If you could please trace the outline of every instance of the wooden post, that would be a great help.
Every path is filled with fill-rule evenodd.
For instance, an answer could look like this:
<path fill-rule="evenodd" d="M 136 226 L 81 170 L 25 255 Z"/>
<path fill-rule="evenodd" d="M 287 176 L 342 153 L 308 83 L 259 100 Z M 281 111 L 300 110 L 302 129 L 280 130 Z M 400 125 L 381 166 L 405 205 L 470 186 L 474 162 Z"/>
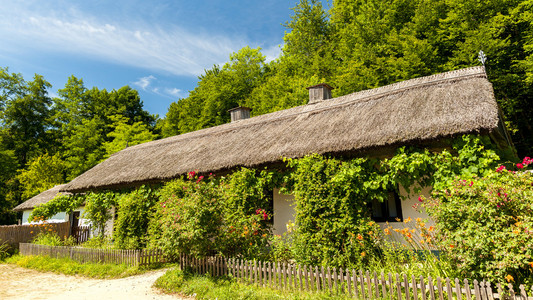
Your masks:
<path fill-rule="evenodd" d="M 318 268 L 319 267 L 315 266 L 315 272 L 314 274 L 316 282 L 316 290 L 319 291 L 320 291 L 320 277 L 318 273 Z"/>
<path fill-rule="evenodd" d="M 437 277 L 437 285 L 438 289 L 439 297 L 440 300 L 444 300 L 443 295 L 443 291 L 441 278 L 439 277 Z"/>
<path fill-rule="evenodd" d="M 423 277 L 421 274 L 420 278 L 421 292 L 422 296 L 422 300 L 427 300 L 425 288 L 425 285 L 426 287 L 425 282 Z"/>
<path fill-rule="evenodd" d="M 430 298 L 431 300 L 435 300 L 436 299 L 435 296 L 434 288 L 433 284 L 433 280 L 431 276 L 429 276 L 428 279 L 428 287 L 430 291 Z"/>
<path fill-rule="evenodd" d="M 418 289 L 416 279 L 414 275 L 412 275 L 411 278 L 413 289 L 413 299 L 418 299 Z M 384 297 L 385 299 L 385 296 Z"/>
<path fill-rule="evenodd" d="M 466 279 L 464 279 L 464 283 L 466 292 L 466 298 L 467 300 L 471 300 L 471 292 L 468 280 Z"/>

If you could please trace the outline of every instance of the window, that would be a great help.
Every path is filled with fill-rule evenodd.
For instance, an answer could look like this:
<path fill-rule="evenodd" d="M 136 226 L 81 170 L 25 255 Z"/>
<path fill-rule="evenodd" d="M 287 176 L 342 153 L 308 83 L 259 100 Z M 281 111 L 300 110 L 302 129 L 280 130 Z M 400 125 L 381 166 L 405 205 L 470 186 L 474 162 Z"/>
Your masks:
<path fill-rule="evenodd" d="M 398 194 L 394 191 L 390 191 L 388 194 L 388 198 L 381 202 L 375 198 L 371 204 L 372 215 L 372 219 L 377 222 L 387 222 L 385 221 L 393 222 L 397 222 L 396 218 L 402 219 L 401 202 Z"/>

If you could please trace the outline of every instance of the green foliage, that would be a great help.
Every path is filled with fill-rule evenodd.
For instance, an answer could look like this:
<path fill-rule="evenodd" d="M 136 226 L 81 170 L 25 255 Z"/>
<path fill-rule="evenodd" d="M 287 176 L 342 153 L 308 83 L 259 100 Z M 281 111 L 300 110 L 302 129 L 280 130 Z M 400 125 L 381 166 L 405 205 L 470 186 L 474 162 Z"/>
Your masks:
<path fill-rule="evenodd" d="M 0 262 L 1 262 L 6 258 L 9 256 L 10 248 L 10 246 L 6 243 L 0 240 Z"/>
<path fill-rule="evenodd" d="M 63 242 L 61 238 L 56 232 L 42 232 L 37 235 L 36 235 L 32 241 L 33 244 L 45 245 L 52 246 L 63 246 Z"/>
<path fill-rule="evenodd" d="M 135 267 L 122 264 L 83 263 L 80 263 L 70 259 L 66 258 L 61 259 L 51 258 L 47 256 L 26 256 L 16 255 L 9 258 L 4 262 L 14 264 L 21 267 L 42 271 L 68 275 L 79 275 L 91 278 L 104 278 L 108 279 L 113 278 L 121 278 L 136 275 L 145 272 L 145 270 Z"/>
<path fill-rule="evenodd" d="M 425 201 L 424 206 L 429 213 L 435 220 L 440 233 L 438 237 L 442 247 L 446 248 L 449 256 L 457 267 L 462 276 L 480 279 L 488 279 L 494 282 L 517 282 L 530 285 L 533 281 L 533 253 L 530 246 L 531 236 L 530 229 L 533 225 L 533 187 L 533 176 L 531 172 L 516 171 L 509 171 L 501 167 L 485 172 L 483 177 L 472 174 L 463 174 L 446 185 L 434 190 L 431 198 Z M 526 166 L 526 159 L 518 167 Z"/>
<path fill-rule="evenodd" d="M 99 236 L 94 236 L 82 244 L 83 247 L 88 248 L 105 249 L 109 249 L 113 248 L 111 236 L 103 236 L 97 235 Z"/>
<path fill-rule="evenodd" d="M 245 283 L 241 283 L 234 279 L 229 277 L 212 277 L 208 275 L 201 276 L 188 273 L 178 269 L 172 269 L 156 280 L 154 286 L 162 290 L 167 293 L 178 293 L 183 295 L 192 296 L 196 299 L 292 299 L 352 299 L 346 296 L 329 294 L 324 292 L 308 292 L 285 290 L 279 290 L 251 285 Z"/>
<path fill-rule="evenodd" d="M 363 159 L 358 159 L 351 161 L 342 161 L 316 155 L 312 155 L 296 160 L 289 160 L 288 166 L 293 169 L 289 178 L 291 184 L 290 188 L 295 198 L 295 220 L 296 226 L 294 234 L 293 251 L 296 260 L 300 263 L 314 265 L 323 265 L 349 267 L 360 266 L 368 262 L 369 258 L 377 254 L 376 240 L 379 240 L 379 228 L 371 219 L 368 207 L 370 199 L 383 197 L 384 190 L 372 184 L 372 173 L 374 161 Z"/>
<path fill-rule="evenodd" d="M 59 184 L 64 183 L 64 172 L 65 168 L 64 163 L 57 154 L 53 156 L 46 154 L 44 154 L 32 160 L 26 170 L 21 170 L 17 177 L 18 180 L 22 186 L 23 190 L 22 196 L 24 199 L 28 199 Z"/>
<path fill-rule="evenodd" d="M 196 256 L 205 256 L 215 254 L 219 240 L 220 230 L 222 223 L 222 206 L 218 185 L 215 180 L 200 178 L 192 171 L 188 179 L 180 178 L 170 182 L 161 188 L 161 198 L 156 208 L 156 213 L 150 228 L 152 246 L 163 249 L 167 253 L 171 255 L 186 253 Z"/>
<path fill-rule="evenodd" d="M 121 195 L 118 200 L 118 217 L 115 222 L 114 227 L 114 231 L 115 246 L 120 249 L 142 249 L 146 244 L 146 237 L 149 221 L 152 216 L 155 209 L 155 205 L 159 198 L 159 193 L 148 186 L 143 186 L 131 192 Z"/>
<path fill-rule="evenodd" d="M 75 209 L 83 205 L 85 198 L 83 195 L 60 195 L 49 201 L 34 208 L 32 212 L 29 217 L 29 221 L 40 219 L 45 220 L 50 218 L 56 214 L 60 212 L 65 212 L 68 214 L 72 213 Z"/>
<path fill-rule="evenodd" d="M 230 55 L 230 61 L 221 68 L 216 66 L 206 71 L 204 75 L 200 76 L 198 86 L 190 92 L 189 96 L 170 106 L 165 123 L 161 126 L 165 136 L 180 134 L 226 123 L 230 121 L 229 109 L 242 105 L 253 89 L 260 84 L 265 57 L 260 53 L 260 49 L 253 49 L 246 47 Z"/>
<path fill-rule="evenodd" d="M 85 203 L 84 212 L 82 217 L 89 219 L 95 231 L 98 236 L 103 237 L 105 232 L 105 226 L 108 221 L 113 217 L 111 214 L 113 207 L 116 207 L 117 201 L 117 195 L 112 192 L 91 192 L 85 196 Z"/>
<path fill-rule="evenodd" d="M 63 89 L 58 89 L 58 97 L 52 99 L 48 95 L 48 90 L 51 86 L 41 75 L 35 75 L 32 81 L 25 81 L 21 74 L 9 73 L 8 68 L 0 68 L 0 170 L 0 224 L 13 224 L 16 220 L 16 214 L 11 211 L 13 207 L 37 193 L 55 185 L 73 179 L 101 161 L 106 153 L 105 142 L 111 152 L 122 147 L 121 143 L 128 141 L 130 145 L 154 139 L 154 127 L 156 118 L 143 109 L 143 104 L 137 92 L 127 86 L 110 92 L 96 88 L 87 89 L 82 80 L 71 75 Z"/>
<path fill-rule="evenodd" d="M 128 119 L 119 115 L 110 118 L 115 122 L 112 124 L 113 130 L 106 135 L 113 140 L 109 142 L 104 142 L 103 146 L 106 152 L 105 158 L 109 157 L 112 154 L 126 148 L 126 147 L 135 145 L 154 140 L 157 136 L 149 130 L 147 125 L 142 122 L 136 122 L 131 125 L 127 123 Z"/>
<path fill-rule="evenodd" d="M 64 134 L 66 135 L 63 139 L 63 150 L 60 152 L 63 154 L 65 165 L 67 172 L 67 181 L 71 180 L 95 165 L 103 159 L 105 152 L 103 148 L 104 138 L 104 123 L 100 118 L 96 117 L 91 119 L 85 119 L 81 120 L 80 124 L 75 125 Z"/>
<path fill-rule="evenodd" d="M 266 193 L 273 189 L 277 179 L 275 173 L 244 168 L 217 181 L 212 173 L 208 179 L 198 175 L 194 172 L 190 172 L 187 178 L 182 178 L 169 182 L 162 188 L 160 193 L 161 197 L 150 225 L 150 246 L 160 248 L 172 254 L 186 253 L 198 256 L 212 255 L 218 253 L 227 256 L 249 258 L 265 258 L 268 252 L 267 246 L 271 231 L 272 208 L 270 203 L 271 199 Z"/>

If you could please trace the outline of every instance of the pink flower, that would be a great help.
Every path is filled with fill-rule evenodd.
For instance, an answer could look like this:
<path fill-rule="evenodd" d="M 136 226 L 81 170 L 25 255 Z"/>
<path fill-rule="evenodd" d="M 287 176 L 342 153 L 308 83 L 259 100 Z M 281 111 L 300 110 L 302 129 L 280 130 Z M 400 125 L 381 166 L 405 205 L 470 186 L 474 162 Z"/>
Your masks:
<path fill-rule="evenodd" d="M 204 177 L 205 176 L 201 176 L 197 179 L 196 183 L 199 183 Z"/>
<path fill-rule="evenodd" d="M 188 173 L 188 178 L 191 179 L 196 175 L 195 171 L 192 171 Z"/>
<path fill-rule="evenodd" d="M 263 212 L 263 220 L 267 220 L 268 216 L 266 212 Z"/>
<path fill-rule="evenodd" d="M 473 185 L 473 181 L 471 181 L 469 185 L 471 188 Z"/>
<path fill-rule="evenodd" d="M 497 168 L 496 172 L 499 172 L 506 169 L 506 167 L 502 165 L 501 165 Z"/>
<path fill-rule="evenodd" d="M 521 169 L 525 167 L 524 166 L 522 163 L 518 163 L 516 164 L 517 168 Z"/>
<path fill-rule="evenodd" d="M 421 196 L 419 196 L 418 199 L 419 202 L 423 202 L 423 200 Z"/>
<path fill-rule="evenodd" d="M 532 159 L 529 157 L 525 157 L 523 160 L 522 164 L 526 166 L 532 163 L 533 163 L 533 159 Z"/>

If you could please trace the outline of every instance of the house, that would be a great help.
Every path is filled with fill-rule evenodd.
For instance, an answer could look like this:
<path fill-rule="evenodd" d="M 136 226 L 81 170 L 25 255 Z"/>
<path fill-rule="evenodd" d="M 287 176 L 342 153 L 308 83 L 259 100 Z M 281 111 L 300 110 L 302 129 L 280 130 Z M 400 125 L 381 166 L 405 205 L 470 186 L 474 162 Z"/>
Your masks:
<path fill-rule="evenodd" d="M 40 205 L 44 204 L 61 195 L 66 195 L 64 196 L 72 195 L 72 193 L 59 191 L 65 186 L 64 184 L 55 186 L 33 197 L 13 208 L 13 211 L 22 212 L 21 226 L 22 225 L 41 224 L 43 221 L 31 221 L 29 218 L 34 209 Z M 91 225 L 89 220 L 83 218 L 84 207 L 80 206 L 72 211 L 72 213 L 60 212 L 44 221 L 47 223 L 55 223 L 70 222 L 70 230 L 73 234 L 79 231 L 79 226 L 89 226 Z M 111 223 L 106 225 L 106 230 L 111 230 L 113 224 Z"/>
<path fill-rule="evenodd" d="M 238 108 L 231 111 L 233 122 L 222 125 L 129 147 L 115 154 L 65 185 L 60 190 L 76 193 L 92 190 L 107 189 L 116 189 L 166 181 L 195 170 L 201 173 L 224 173 L 241 166 L 251 167 L 280 166 L 283 157 L 297 158 L 313 153 L 339 155 L 346 157 L 365 156 L 384 157 L 391 156 L 400 145 L 418 145 L 435 149 L 447 148 L 447 138 L 470 133 L 481 133 L 489 136 L 496 143 L 502 147 L 512 144 L 502 123 L 501 114 L 495 99 L 492 86 L 488 80 L 483 67 L 473 67 L 410 80 L 331 99 L 331 86 L 321 84 L 309 88 L 310 102 L 306 105 L 249 118 L 249 108 Z M 286 223 L 293 218 L 292 195 L 284 195 L 274 190 L 274 233 L 280 234 L 286 230 Z M 386 216 L 374 216 L 382 221 L 395 216 L 406 218 L 425 217 L 411 208 L 417 201 L 416 197 L 401 201 L 391 196 Z"/>
<path fill-rule="evenodd" d="M 72 195 L 68 192 L 60 192 L 60 189 L 64 187 L 64 185 L 57 185 L 29 199 L 15 207 L 12 211 L 22 212 L 22 225 L 35 224 L 39 222 L 32 222 L 29 218 L 34 208 L 38 206 L 46 203 L 58 196 L 63 195 Z M 46 222 L 51 223 L 58 223 L 63 222 L 72 221 L 74 216 L 78 217 L 72 223 L 78 222 L 79 218 L 83 211 L 83 208 L 80 207 L 71 214 L 69 215 L 64 212 L 59 213 L 46 220 Z"/>

